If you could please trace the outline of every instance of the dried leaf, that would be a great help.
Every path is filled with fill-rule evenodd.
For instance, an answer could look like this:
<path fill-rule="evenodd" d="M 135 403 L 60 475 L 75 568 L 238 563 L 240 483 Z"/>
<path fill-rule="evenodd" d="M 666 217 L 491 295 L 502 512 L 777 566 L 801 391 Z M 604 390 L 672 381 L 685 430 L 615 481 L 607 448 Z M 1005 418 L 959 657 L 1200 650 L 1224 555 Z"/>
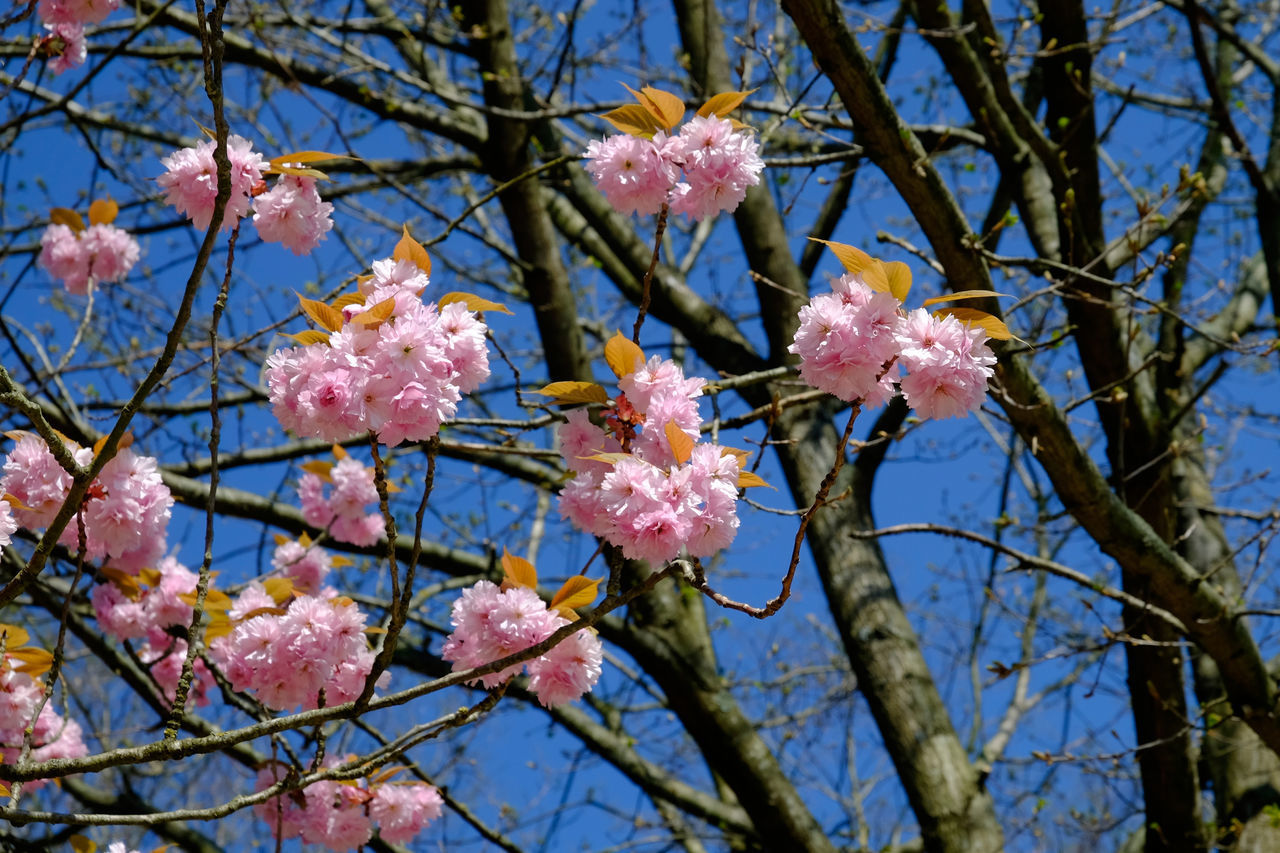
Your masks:
<path fill-rule="evenodd" d="M 53 207 L 50 213 L 50 223 L 64 225 L 77 234 L 82 232 L 87 228 L 80 214 L 73 210 L 68 208 L 58 207 Z"/>
<path fill-rule="evenodd" d="M 357 291 L 353 291 L 341 295 L 331 303 L 332 307 L 340 311 L 351 305 L 365 305 L 365 295 Z"/>
<path fill-rule="evenodd" d="M 536 391 L 530 392 L 538 395 L 554 397 L 554 402 L 558 404 L 591 403 L 606 403 L 610 399 L 605 389 L 597 383 L 574 381 L 561 381 L 551 383 Z"/>
<path fill-rule="evenodd" d="M 75 834 L 68 839 L 71 849 L 76 853 L 95 853 L 97 848 L 95 842 L 79 834 Z"/>
<path fill-rule="evenodd" d="M 360 324 L 370 328 L 376 328 L 390 317 L 396 306 L 395 297 L 383 300 L 372 307 L 352 317 L 351 322 Z"/>
<path fill-rule="evenodd" d="M 529 561 L 511 554 L 505 547 L 501 561 L 505 580 L 516 586 L 521 586 L 536 590 L 537 582 L 537 575 L 535 567 Z"/>
<path fill-rule="evenodd" d="M 269 578 L 263 582 L 263 588 L 266 593 L 277 605 L 281 605 L 292 597 L 294 586 L 292 578 L 276 576 Z"/>
<path fill-rule="evenodd" d="M 773 488 L 763 479 L 753 472 L 744 470 L 739 472 L 737 487 L 741 489 L 763 486 Z"/>
<path fill-rule="evenodd" d="M 411 237 L 405 224 L 402 235 L 393 252 L 393 260 L 409 260 L 419 267 L 425 275 L 430 275 L 431 269 L 431 261 L 426 249 L 419 243 Z"/>
<path fill-rule="evenodd" d="M 301 467 L 303 471 L 313 474 L 326 483 L 332 483 L 331 472 L 335 464 L 324 460 L 313 460 L 302 464 Z"/>
<path fill-rule="evenodd" d="M 901 302 L 905 301 L 912 287 L 912 274 L 908 265 L 899 261 L 881 262 L 885 272 L 890 293 Z"/>
<path fill-rule="evenodd" d="M 1013 339 L 1025 343 L 1013 335 L 1004 322 L 989 313 L 976 309 L 947 306 L 939 310 L 938 314 L 953 316 L 957 319 L 983 329 L 990 338 L 998 340 L 1006 340 Z"/>
<path fill-rule="evenodd" d="M 639 93 L 624 84 L 623 85 L 637 100 L 658 122 L 662 129 L 671 130 L 682 120 L 685 110 L 685 105 L 678 97 L 670 93 L 651 87 L 643 87 Z"/>
<path fill-rule="evenodd" d="M 635 371 L 638 365 L 643 365 L 646 361 L 644 353 L 639 346 L 616 330 L 615 336 L 606 343 L 605 350 L 606 361 L 617 377 L 621 378 Z"/>
<path fill-rule="evenodd" d="M 7 651 L 6 657 L 22 661 L 21 665 L 13 667 L 14 670 L 25 673 L 33 678 L 38 678 L 48 671 L 52 666 L 53 656 L 50 652 L 34 647 L 25 647 Z"/>
<path fill-rule="evenodd" d="M 24 646 L 29 640 L 29 635 L 26 630 L 18 626 L 4 623 L 0 623 L 0 635 L 4 635 L 5 639 L 5 646 L 8 651 Z"/>
<path fill-rule="evenodd" d="M 618 130 L 629 135 L 648 138 L 663 127 L 650 111 L 638 104 L 629 104 L 598 116 L 611 124 Z"/>
<path fill-rule="evenodd" d="M 688 461 L 695 443 L 674 421 L 668 421 L 664 428 L 664 432 L 667 438 L 676 462 L 681 465 Z"/>
<path fill-rule="evenodd" d="M 108 198 L 94 201 L 89 207 L 89 219 L 90 225 L 111 224 L 117 217 L 119 210 L 118 204 Z"/>
<path fill-rule="evenodd" d="M 729 114 L 738 108 L 748 96 L 754 93 L 756 89 L 745 91 L 716 93 L 697 110 L 697 116 L 707 117 L 714 114 L 718 118 L 722 119 L 727 118 Z"/>
<path fill-rule="evenodd" d="M 847 271 L 860 275 L 864 283 L 873 290 L 880 292 L 891 293 L 888 278 L 882 262 L 858 248 L 847 244 L 810 237 L 810 240 L 824 244 L 830 248 Z"/>
<path fill-rule="evenodd" d="M 967 290 L 926 299 L 922 304 L 922 307 L 929 307 L 933 305 L 962 300 L 981 298 L 1006 296 L 1008 295 L 989 290 Z"/>
<path fill-rule="evenodd" d="M 465 304 L 468 309 L 474 312 L 492 311 L 511 315 L 515 313 L 503 305 L 471 294 L 459 292 L 452 292 L 445 295 L 438 300 L 438 306 L 442 308 L 452 303 L 459 302 Z"/>
<path fill-rule="evenodd" d="M 557 609 L 562 611 L 569 611 L 590 605 L 597 596 L 600 580 L 594 580 L 578 575 L 569 578 L 561 587 L 553 597 L 548 609 Z"/>
<path fill-rule="evenodd" d="M 304 313 L 321 327 L 331 332 L 340 331 L 343 325 L 343 316 L 341 312 L 326 304 L 317 300 L 312 300 L 297 294 L 299 303 Z"/>
<path fill-rule="evenodd" d="M 298 333 L 288 334 L 284 335 L 303 346 L 307 346 L 321 344 L 328 344 L 331 332 L 312 329 L 308 329 Z"/>

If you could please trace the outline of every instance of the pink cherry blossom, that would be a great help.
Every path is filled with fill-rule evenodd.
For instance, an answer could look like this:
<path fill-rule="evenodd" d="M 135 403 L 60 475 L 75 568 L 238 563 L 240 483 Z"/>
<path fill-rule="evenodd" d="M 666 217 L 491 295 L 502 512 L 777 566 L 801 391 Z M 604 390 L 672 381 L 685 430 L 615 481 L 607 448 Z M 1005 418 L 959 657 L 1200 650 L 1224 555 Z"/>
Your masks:
<path fill-rule="evenodd" d="M 383 841 L 390 843 L 407 843 L 431 821 L 440 818 L 444 801 L 435 787 L 420 783 L 406 785 L 384 784 L 376 787 L 369 805 L 369 816 L 378 828 L 378 832 Z"/>
<path fill-rule="evenodd" d="M 12 538 L 19 526 L 18 522 L 13 513 L 13 508 L 7 500 L 0 499 L 0 548 L 8 545 L 12 542 Z"/>
<path fill-rule="evenodd" d="M 915 309 L 899 325 L 898 340 L 903 349 L 899 359 L 908 372 L 901 382 L 902 393 L 921 418 L 943 419 L 955 416 L 962 417 L 979 408 L 986 397 L 988 379 L 993 375 L 994 355 L 985 343 L 987 336 L 981 328 L 966 324 L 951 316 L 932 317 L 923 309 Z"/>
<path fill-rule="evenodd" d="M 167 172 L 156 179 L 165 192 L 165 201 L 190 218 L 196 228 L 204 230 L 210 226 L 217 194 L 217 173 L 214 158 L 215 140 L 206 140 L 193 147 L 181 149 L 161 159 Z M 230 135 L 227 141 L 227 152 L 231 167 L 231 194 L 226 206 L 220 230 L 228 229 L 249 213 L 251 192 L 262 181 L 262 171 L 266 164 L 262 156 L 253 150 L 249 141 L 237 135 Z"/>
<path fill-rule="evenodd" d="M 732 212 L 745 197 L 747 188 L 758 184 L 764 164 L 758 155 L 758 145 L 749 134 L 733 130 L 732 122 L 712 116 L 696 116 L 681 128 L 680 137 L 683 141 L 683 163 L 685 180 L 673 189 L 671 208 L 673 212 L 684 214 L 695 221 L 708 218 L 720 212 Z"/>
<path fill-rule="evenodd" d="M 654 214 L 658 212 L 679 177 L 680 145 L 660 131 L 651 140 L 625 134 L 612 135 L 602 140 L 589 142 L 585 155 L 588 159 L 587 168 L 614 208 L 622 213 Z"/>
<path fill-rule="evenodd" d="M 316 248 L 333 225 L 331 217 L 334 205 L 322 201 L 316 189 L 316 180 L 310 177 L 282 174 L 272 189 L 256 198 L 253 204 L 255 212 L 253 220 L 262 239 L 267 242 L 280 242 L 297 256 L 306 255 Z"/>
<path fill-rule="evenodd" d="M 815 296 L 800 312 L 800 325 L 789 351 L 801 357 L 800 375 L 807 383 L 847 401 L 861 400 L 864 406 L 873 407 L 886 402 L 894 394 L 893 383 L 899 370 L 894 360 L 899 348 L 895 335 L 900 303 L 890 294 L 872 291 L 857 274 L 846 274 L 834 284 L 835 293 Z"/>
<path fill-rule="evenodd" d="M 83 24 L 96 24 L 101 22 L 113 11 L 119 8 L 120 0 L 39 0 L 38 13 L 43 22 L 71 21 Z"/>
<path fill-rule="evenodd" d="M 568 636 L 542 655 L 528 663 L 529 685 L 543 707 L 552 707 L 577 700 L 594 687 L 602 673 L 603 649 L 597 634 L 590 629 L 582 629 Z M 568 624 L 568 620 L 561 619 L 559 625 Z"/>
<path fill-rule="evenodd" d="M 42 26 L 50 32 L 42 41 L 43 50 L 53 57 L 48 67 L 57 75 L 84 64 L 87 58 L 87 43 L 83 23 L 70 20 L 47 21 Z"/>
<path fill-rule="evenodd" d="M 54 223 L 48 226 L 41 238 L 42 249 L 38 262 L 55 279 L 61 281 L 70 293 L 81 294 L 87 291 L 91 257 L 88 247 L 79 240 L 75 232 L 69 226 Z"/>

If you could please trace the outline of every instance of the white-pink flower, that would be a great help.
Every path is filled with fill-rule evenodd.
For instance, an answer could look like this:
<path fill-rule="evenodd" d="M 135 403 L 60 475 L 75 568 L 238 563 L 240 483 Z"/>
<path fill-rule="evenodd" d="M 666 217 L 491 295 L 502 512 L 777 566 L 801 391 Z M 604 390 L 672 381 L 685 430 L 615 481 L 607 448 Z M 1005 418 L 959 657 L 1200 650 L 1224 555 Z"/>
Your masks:
<path fill-rule="evenodd" d="M 681 132 L 685 181 L 675 187 L 672 196 L 671 208 L 673 212 L 684 214 L 695 221 L 711 217 L 720 212 L 732 212 L 745 197 L 747 188 L 758 184 L 764 164 L 758 155 L 758 145 L 748 133 L 733 130 L 732 122 L 712 116 L 696 116 L 683 126 Z"/>
<path fill-rule="evenodd" d="M 262 239 L 267 242 L 280 242 L 297 256 L 306 255 L 316 248 L 333 225 L 331 217 L 334 205 L 322 201 L 316 189 L 316 180 L 310 177 L 282 174 L 272 189 L 256 198 L 253 205 L 255 211 L 253 220 Z"/>
<path fill-rule="evenodd" d="M 204 231 L 210 225 L 217 195 L 217 173 L 214 158 L 215 140 L 206 140 L 193 147 L 179 149 L 161 160 L 167 172 L 156 179 L 165 193 L 165 201 L 190 218 L 194 226 Z M 251 192 L 262 181 L 262 171 L 266 164 L 262 156 L 253 150 L 249 141 L 237 135 L 230 135 L 227 141 L 227 152 L 231 168 L 231 194 L 226 206 L 220 230 L 227 230 L 249 213 Z"/>
<path fill-rule="evenodd" d="M 588 159 L 587 168 L 614 208 L 622 213 L 652 214 L 658 212 L 680 175 L 680 144 L 660 131 L 650 140 L 622 133 L 613 135 L 602 140 L 589 142 L 585 155 Z"/>

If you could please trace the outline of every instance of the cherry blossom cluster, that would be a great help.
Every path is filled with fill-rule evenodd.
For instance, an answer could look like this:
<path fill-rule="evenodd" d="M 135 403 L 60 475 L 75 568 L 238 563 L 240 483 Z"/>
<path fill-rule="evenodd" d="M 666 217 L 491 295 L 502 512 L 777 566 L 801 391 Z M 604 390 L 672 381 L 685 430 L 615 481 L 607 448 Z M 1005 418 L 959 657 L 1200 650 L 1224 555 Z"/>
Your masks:
<path fill-rule="evenodd" d="M 313 783 L 301 791 L 301 796 L 276 796 L 254 807 L 257 815 L 271 826 L 273 835 L 283 840 L 298 838 L 309 844 L 321 844 L 333 851 L 351 851 L 369 842 L 376 828 L 383 841 L 389 843 L 407 843 L 442 812 L 443 800 L 436 787 L 423 783 L 390 783 L 374 784 L 363 778 L 356 784 L 328 780 Z M 286 769 L 274 763 L 258 771 L 257 790 L 265 790 L 285 778 Z M 325 761 L 326 768 L 336 766 L 340 761 L 332 759 Z"/>
<path fill-rule="evenodd" d="M 163 555 L 165 536 L 173 502 L 169 488 L 163 484 L 154 458 L 136 454 L 125 446 L 105 465 L 90 487 L 81 511 L 86 539 L 86 557 L 97 562 L 105 558 L 116 568 L 133 573 L 157 563 Z M 60 466 L 42 438 L 23 433 L 4 461 L 0 492 L 9 494 L 21 504 L 12 510 L 20 526 L 32 530 L 49 525 L 65 501 L 72 485 L 72 477 Z M 59 541 L 74 551 L 78 548 L 79 525 L 74 519 L 64 529 Z M 93 460 L 93 450 L 66 443 L 78 465 L 85 466 Z"/>
<path fill-rule="evenodd" d="M 588 170 L 613 207 L 621 213 L 655 214 L 668 202 L 672 211 L 698 221 L 722 212 L 732 212 L 745 197 L 746 189 L 759 183 L 764 164 L 758 155 L 758 146 L 751 134 L 735 129 L 731 121 L 712 115 L 694 117 L 673 136 L 659 129 L 649 138 L 627 133 L 611 135 L 600 141 L 590 141 L 586 153 Z"/>
<path fill-rule="evenodd" d="M 16 532 L 19 526 L 17 519 L 14 515 L 12 506 L 9 500 L 5 499 L 0 499 L 0 548 L 9 545 L 12 541 L 13 534 Z"/>
<path fill-rule="evenodd" d="M 108 847 L 106 853 L 141 853 L 137 850 L 130 850 L 124 842 L 112 842 Z"/>
<path fill-rule="evenodd" d="M 311 543 L 305 533 L 300 541 L 286 540 L 279 543 L 274 551 L 272 563 L 274 569 L 282 575 L 290 580 L 294 589 L 301 593 L 331 597 L 337 593 L 324 587 L 324 583 L 333 565 L 333 560 L 326 550 Z M 380 526 L 382 517 L 378 516 Z"/>
<path fill-rule="evenodd" d="M 99 23 L 120 5 L 120 0 L 39 0 L 38 13 L 43 27 L 49 34 L 42 39 L 41 43 L 46 53 L 55 58 L 48 64 L 55 74 L 60 74 L 70 69 L 83 65 L 87 57 L 87 44 L 84 25 Z"/>
<path fill-rule="evenodd" d="M 37 262 L 55 279 L 61 281 L 68 292 L 79 295 L 85 294 L 93 285 L 122 281 L 140 258 L 140 248 L 135 238 L 125 230 L 108 223 L 90 225 L 87 229 L 77 231 L 65 224 L 53 223 L 46 228 L 41 240 L 42 249 Z"/>
<path fill-rule="evenodd" d="M 310 709 L 320 707 L 320 691 L 324 691 L 324 705 L 336 705 L 358 697 L 373 666 L 374 654 L 365 638 L 365 615 L 351 599 L 300 595 L 279 603 L 261 584 L 252 583 L 238 596 L 228 615 L 235 626 L 232 631 L 209 642 L 208 657 L 222 670 L 236 691 L 251 690 L 266 707 L 278 710 L 297 708 Z M 378 684 L 383 687 L 388 674 Z"/>
<path fill-rule="evenodd" d="M 36 709 L 43 699 L 44 685 L 40 680 L 17 668 L 17 661 L 10 651 L 15 643 L 10 643 L 0 663 L 0 761 L 11 765 L 16 763 L 24 742 L 24 731 L 34 718 L 30 761 L 40 762 L 61 758 L 77 758 L 88 754 L 81 727 L 74 720 L 62 718 L 56 711 L 52 702 L 45 702 L 37 716 Z M 33 790 L 44 784 L 42 779 L 24 784 L 26 790 Z"/>
<path fill-rule="evenodd" d="M 365 507 L 379 503 L 373 469 L 365 466 L 350 456 L 344 456 L 327 470 L 321 468 L 305 473 L 299 481 L 298 492 L 304 519 L 313 526 L 326 530 L 334 540 L 359 546 L 369 546 L 385 537 L 385 523 L 380 511 L 366 512 Z"/>
<path fill-rule="evenodd" d="M 171 636 L 167 630 L 175 627 L 184 631 L 191 623 L 193 607 L 183 599 L 194 593 L 198 579 L 197 575 L 172 557 L 166 557 L 153 569 L 143 569 L 136 577 L 120 573 L 92 589 L 91 598 L 97 619 L 104 632 L 120 641 L 140 639 L 145 640 L 138 650 L 138 658 L 150 668 L 166 699 L 173 701 L 187 652 L 186 640 Z M 206 693 L 213 679 L 203 661 L 196 657 L 190 696 L 198 707 L 210 704 Z"/>
<path fill-rule="evenodd" d="M 524 586 L 515 586 L 505 589 L 483 579 L 462 594 L 452 605 L 451 622 L 455 629 L 447 639 L 442 652 L 443 659 L 453 663 L 453 672 L 487 664 L 540 643 L 571 621 L 557 611 L 550 610 L 534 590 Z M 576 700 L 591 689 L 600 678 L 603 655 L 600 639 L 593 631 L 582 629 L 567 637 L 540 656 L 470 681 L 492 688 L 525 670 L 529 676 L 529 687 L 543 706 L 550 707 Z"/>
<path fill-rule="evenodd" d="M 736 508 L 739 473 L 739 457 L 715 444 L 696 444 L 702 423 L 697 401 L 705 383 L 701 378 L 686 379 L 679 365 L 655 356 L 618 380 L 620 392 L 607 422 L 613 434 L 590 422 L 584 409 L 572 411 L 558 432 L 559 451 L 576 477 L 564 487 L 560 497 L 560 513 L 578 527 L 621 548 L 627 558 L 663 563 L 677 557 L 684 546 L 692 556 L 708 557 L 731 543 L 739 526 Z M 678 458 L 673 448 L 671 430 L 693 446 Z M 628 441 L 625 449 L 619 435 Z"/>
<path fill-rule="evenodd" d="M 906 399 L 921 418 L 934 420 L 966 415 L 982 405 L 996 359 L 986 344 L 987 332 L 951 316 L 933 316 L 923 307 L 904 314 L 899 300 L 890 293 L 871 289 L 860 273 L 850 272 L 833 281 L 833 293 L 816 295 L 800 312 L 800 325 L 789 351 L 801 357 L 800 375 L 808 384 L 848 401 L 861 400 L 866 407 L 881 405 L 894 395 L 897 382 Z"/>
<path fill-rule="evenodd" d="M 231 168 L 231 195 L 226 205 L 220 230 L 227 230 L 249 214 L 251 204 L 254 211 L 253 221 L 263 242 L 280 242 L 297 256 L 306 255 L 316 248 L 332 228 L 332 204 L 322 201 L 317 191 L 315 176 L 281 173 L 272 189 L 266 190 L 262 175 L 271 169 L 290 169 L 289 163 L 268 162 L 254 150 L 250 141 L 238 135 L 230 135 L 226 145 Z M 211 139 L 174 152 L 160 161 L 167 171 L 157 179 L 165 194 L 165 201 L 190 219 L 195 227 L 204 231 L 210 226 L 217 194 L 217 172 L 214 157 L 216 142 Z"/>
<path fill-rule="evenodd" d="M 339 441 L 371 430 L 387 446 L 434 437 L 442 424 L 454 416 L 462 394 L 472 392 L 489 374 L 485 324 L 460 301 L 441 306 L 423 303 L 420 294 L 430 281 L 425 270 L 411 260 L 390 258 L 373 263 L 372 276 L 360 281 L 358 301 L 343 305 L 341 317 L 330 326 L 323 341 L 276 351 L 268 360 L 266 375 L 275 416 L 286 429 L 300 436 Z M 314 311 L 323 317 L 336 310 L 324 305 Z"/>

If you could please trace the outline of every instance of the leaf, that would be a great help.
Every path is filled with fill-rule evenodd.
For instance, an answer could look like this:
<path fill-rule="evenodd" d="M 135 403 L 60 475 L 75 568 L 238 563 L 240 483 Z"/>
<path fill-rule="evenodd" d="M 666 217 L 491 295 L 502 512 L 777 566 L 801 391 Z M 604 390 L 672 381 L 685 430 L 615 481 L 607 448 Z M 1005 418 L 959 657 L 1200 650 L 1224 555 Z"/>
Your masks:
<path fill-rule="evenodd" d="M 269 578 L 263 582 L 263 589 L 277 605 L 281 605 L 292 597 L 294 586 L 292 578 L 276 576 Z"/>
<path fill-rule="evenodd" d="M 53 663 L 53 656 L 50 652 L 34 647 L 25 647 L 8 651 L 6 656 L 24 662 L 12 669 L 25 673 L 33 678 L 38 678 L 49 670 Z"/>
<path fill-rule="evenodd" d="M 13 509 L 25 510 L 29 510 L 32 508 L 27 506 L 16 496 L 6 491 L 0 498 L 2 500 L 8 502 Z"/>
<path fill-rule="evenodd" d="M 396 775 L 408 769 L 403 766 L 396 766 L 394 767 L 386 768 L 374 775 L 368 777 L 370 786 L 386 783 Z"/>
<path fill-rule="evenodd" d="M 737 487 L 741 489 L 763 486 L 773 488 L 762 478 L 754 472 L 744 470 L 739 472 Z"/>
<path fill-rule="evenodd" d="M 426 249 L 419 243 L 411 237 L 405 224 L 401 238 L 393 251 L 393 260 L 409 260 L 419 267 L 425 274 L 430 275 L 431 269 L 431 261 Z"/>
<path fill-rule="evenodd" d="M 364 629 L 364 634 L 372 634 L 374 635 L 387 633 L 387 629 L 380 626 L 371 626 Z"/>
<path fill-rule="evenodd" d="M 133 601 L 138 599 L 142 591 L 136 577 L 115 567 L 106 566 L 100 569 L 101 573 L 114 583 L 123 593 L 126 597 Z"/>
<path fill-rule="evenodd" d="M 247 622 L 258 616 L 267 615 L 272 615 L 281 616 L 286 614 L 286 609 L 279 607 L 271 607 L 266 606 L 257 608 L 246 613 L 236 620 L 237 624 L 242 624 Z"/>
<path fill-rule="evenodd" d="M 810 240 L 824 244 L 830 248 L 847 271 L 861 276 L 864 283 L 874 291 L 891 293 L 888 277 L 882 262 L 863 251 L 851 245 L 809 237 Z"/>
<path fill-rule="evenodd" d="M 283 534 L 277 533 L 272 536 L 274 541 L 277 546 L 281 546 L 293 540 Z"/>
<path fill-rule="evenodd" d="M 730 455 L 734 456 L 738 459 L 740 468 L 744 465 L 751 455 L 752 451 L 745 450 L 729 447 L 721 447 L 721 456 Z"/>
<path fill-rule="evenodd" d="M 323 481 L 327 483 L 332 483 L 331 472 L 335 464 L 325 460 L 314 460 L 304 463 L 300 466 L 302 470 L 318 477 Z"/>
<path fill-rule="evenodd" d="M 79 834 L 75 834 L 68 839 L 71 849 L 76 853 L 95 853 L 96 849 L 96 843 L 89 839 Z"/>
<path fill-rule="evenodd" d="M 537 575 L 535 567 L 529 561 L 511 554 L 505 547 L 501 561 L 505 580 L 516 586 L 521 586 L 536 590 L 537 582 Z"/>
<path fill-rule="evenodd" d="M 989 290 L 966 290 L 927 299 L 922 303 L 922 307 L 929 307 L 936 304 L 940 304 L 955 301 L 979 298 L 1008 296 L 1008 295 Z"/>
<path fill-rule="evenodd" d="M 144 568 L 138 572 L 137 576 L 143 585 L 150 587 L 157 587 L 161 582 L 163 577 L 160 571 L 154 568 Z"/>
<path fill-rule="evenodd" d="M 470 310 L 474 312 L 492 311 L 511 315 L 515 313 L 503 305 L 471 294 L 459 292 L 452 292 L 445 295 L 438 300 L 438 306 L 442 308 L 456 302 L 461 302 Z"/>
<path fill-rule="evenodd" d="M 355 565 L 355 561 L 341 554 L 331 556 L 330 561 L 330 565 L 335 568 L 350 566 Z"/>
<path fill-rule="evenodd" d="M 273 158 L 268 162 L 273 168 L 288 163 L 310 163 L 331 160 L 343 160 L 354 159 L 347 155 L 311 150 L 283 154 Z"/>
<path fill-rule="evenodd" d="M 229 635 L 234 629 L 234 626 L 226 615 L 220 613 L 214 615 L 206 627 L 204 635 L 206 642 L 220 637 Z"/>
<path fill-rule="evenodd" d="M 952 307 L 948 306 L 943 308 L 937 313 L 954 317 L 973 326 L 977 326 L 985 331 L 989 338 L 1000 340 L 1014 339 L 1026 343 L 1012 334 L 1005 323 L 991 314 L 976 309 Z"/>
<path fill-rule="evenodd" d="M 89 207 L 89 221 L 91 225 L 107 225 L 115 221 L 119 211 L 119 206 L 112 200 L 108 198 L 94 201 Z"/>
<path fill-rule="evenodd" d="M 625 459 L 639 459 L 631 453 L 613 452 L 603 452 L 584 456 L 576 457 L 585 460 L 600 461 L 612 465 Z"/>
<path fill-rule="evenodd" d="M 320 344 L 328 344 L 331 332 L 312 329 L 308 329 L 298 333 L 286 334 L 285 336 L 304 346 L 308 346 Z"/>
<path fill-rule="evenodd" d="M 607 403 L 609 399 L 607 392 L 603 387 L 596 383 L 576 381 L 561 381 L 551 383 L 536 391 L 530 392 L 538 395 L 554 397 L 554 402 L 560 404 L 589 403 Z"/>
<path fill-rule="evenodd" d="M 268 173 L 272 172 L 310 178 L 317 180 L 328 180 L 329 178 L 326 173 L 313 168 L 282 165 L 275 167 L 270 167 L 263 172 Z"/>
<path fill-rule="evenodd" d="M 637 92 L 625 84 L 622 84 L 657 121 L 662 129 L 670 130 L 682 120 L 686 108 L 683 102 L 675 95 L 652 87 L 643 87 L 641 92 Z"/>
<path fill-rule="evenodd" d="M 646 360 L 642 349 L 628 338 L 624 337 L 620 331 L 615 330 L 615 336 L 606 343 L 605 352 L 606 361 L 617 377 L 621 378 L 637 370 L 637 362 L 642 366 Z"/>
<path fill-rule="evenodd" d="M 911 289 L 912 283 L 912 275 L 909 265 L 899 261 L 882 262 L 886 276 L 890 293 L 901 302 L 905 301 Z"/>
<path fill-rule="evenodd" d="M 564 583 L 553 597 L 548 609 L 567 611 L 590 605 L 597 596 L 600 580 L 592 580 L 579 575 L 571 577 Z"/>
<path fill-rule="evenodd" d="M 300 294 L 296 294 L 302 311 L 318 325 L 331 332 L 340 331 L 343 325 L 343 316 L 341 312 L 322 302 L 304 297 Z"/>
<path fill-rule="evenodd" d="M 756 89 L 746 91 L 726 92 L 715 94 L 698 109 L 697 116 L 706 117 L 714 114 L 718 118 L 722 119 L 727 118 L 729 114 L 738 108 L 748 96 L 754 93 Z"/>
<path fill-rule="evenodd" d="M 629 135 L 645 138 L 651 138 L 656 131 L 663 129 L 658 120 L 644 107 L 638 104 L 629 104 L 598 116 L 611 124 L 618 130 Z"/>
<path fill-rule="evenodd" d="M 0 623 L 0 634 L 5 635 L 5 646 L 8 651 L 24 646 L 30 640 L 28 632 L 24 629 L 15 625 L 10 624 Z"/>
<path fill-rule="evenodd" d="M 206 611 L 229 611 L 233 605 L 231 599 L 222 591 L 214 589 L 207 589 L 204 607 Z M 178 595 L 179 600 L 195 608 L 197 601 L 197 591 Z"/>
<path fill-rule="evenodd" d="M 50 223 L 64 225 L 77 234 L 83 232 L 86 228 L 85 224 L 80 214 L 70 208 L 55 207 L 50 210 Z"/>
<path fill-rule="evenodd" d="M 664 432 L 667 438 L 676 462 L 682 465 L 689 459 L 695 443 L 693 439 L 686 434 L 673 420 L 667 422 L 664 428 Z"/>
<path fill-rule="evenodd" d="M 340 311 L 347 307 L 354 305 L 361 305 L 365 304 L 365 295 L 357 291 L 353 291 L 341 295 L 331 303 L 332 307 Z"/>
<path fill-rule="evenodd" d="M 396 306 L 396 299 L 393 297 L 383 300 L 372 307 L 352 317 L 350 322 L 359 323 L 369 328 L 376 328 L 390 317 Z"/>
<path fill-rule="evenodd" d="M 336 443 L 331 446 L 331 451 L 336 459 L 341 460 L 348 458 L 349 454 L 343 446 Z"/>

